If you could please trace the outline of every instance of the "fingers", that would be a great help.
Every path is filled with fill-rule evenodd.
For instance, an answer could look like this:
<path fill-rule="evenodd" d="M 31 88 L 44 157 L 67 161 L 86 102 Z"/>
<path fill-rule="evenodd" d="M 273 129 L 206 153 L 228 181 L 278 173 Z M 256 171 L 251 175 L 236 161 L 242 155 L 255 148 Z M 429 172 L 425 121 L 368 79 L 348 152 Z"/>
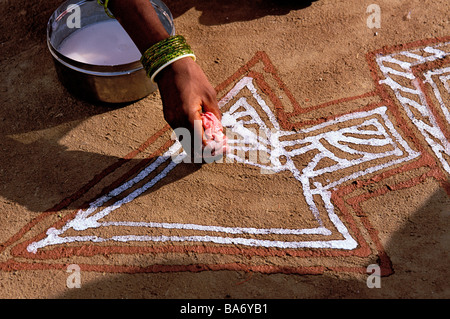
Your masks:
<path fill-rule="evenodd" d="M 202 146 L 206 145 L 206 137 L 204 133 L 202 122 L 201 113 L 199 112 L 193 112 L 189 117 L 189 123 L 194 139 L 194 144 Z"/>
<path fill-rule="evenodd" d="M 172 64 L 165 73 L 162 74 L 158 81 L 159 90 L 161 94 L 165 119 L 176 132 L 184 149 L 191 159 L 196 163 L 203 163 L 203 151 L 208 145 L 208 138 L 204 132 L 202 114 L 208 112 L 212 113 L 221 122 L 222 115 L 219 109 L 216 92 L 199 66 L 191 59 L 182 59 Z M 212 153 L 216 154 L 216 149 Z"/>
<path fill-rule="evenodd" d="M 217 99 L 217 94 L 215 90 L 211 87 L 208 91 L 203 101 L 203 106 L 202 104 L 203 111 L 204 113 L 209 112 L 213 113 L 216 117 L 216 118 L 220 120 L 222 119 L 222 115 L 220 110 L 219 107 Z"/>
<path fill-rule="evenodd" d="M 220 159 L 226 154 L 228 150 L 226 137 L 223 133 L 219 118 L 221 114 L 218 110 L 217 102 L 215 103 L 208 103 L 209 107 L 205 107 L 200 111 L 196 111 L 192 112 L 189 118 L 193 134 L 193 156 L 195 163 L 210 163 Z"/>

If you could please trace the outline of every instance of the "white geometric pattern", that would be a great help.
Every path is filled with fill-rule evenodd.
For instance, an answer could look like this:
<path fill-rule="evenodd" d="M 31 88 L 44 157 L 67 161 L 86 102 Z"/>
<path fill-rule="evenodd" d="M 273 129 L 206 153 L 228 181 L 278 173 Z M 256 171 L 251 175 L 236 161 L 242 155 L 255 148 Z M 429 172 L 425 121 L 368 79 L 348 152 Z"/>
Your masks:
<path fill-rule="evenodd" d="M 376 61 L 385 78 L 384 80 L 380 80 L 380 84 L 385 84 L 391 88 L 411 121 L 418 129 L 425 139 L 442 165 L 445 171 L 450 175 L 450 164 L 442 154 L 450 155 L 450 143 L 440 128 L 426 100 L 425 94 L 418 83 L 418 80 L 412 72 L 413 67 L 423 63 L 432 62 L 450 55 L 450 52 L 447 52 L 443 49 L 449 46 L 450 42 L 447 42 L 421 48 L 398 52 L 385 55 L 380 54 L 376 57 Z M 450 124 L 450 117 L 448 109 L 444 104 L 444 102 L 441 98 L 440 105 L 448 123 Z M 446 88 L 448 91 L 448 85 L 444 77 L 440 80 L 443 81 Z M 449 68 L 434 72 L 448 72 Z M 431 70 L 429 76 L 433 75 Z M 402 80 L 404 84 L 398 79 Z"/>
<path fill-rule="evenodd" d="M 59 229 L 53 228 L 48 229 L 46 238 L 29 244 L 27 250 L 34 253 L 45 247 L 73 242 L 105 242 L 109 241 L 128 242 L 206 242 L 222 244 L 236 244 L 250 246 L 286 248 L 322 248 L 351 250 L 357 248 L 357 244 L 337 214 L 331 201 L 331 191 L 341 184 L 398 164 L 417 158 L 420 154 L 411 149 L 396 130 L 386 113 L 387 107 L 382 106 L 370 111 L 356 112 L 342 116 L 330 121 L 294 132 L 281 130 L 276 118 L 253 84 L 253 78 L 245 77 L 240 80 L 219 103 L 223 111 L 223 124 L 230 133 L 229 144 L 232 152 L 226 159 L 259 167 L 265 172 L 277 173 L 283 171 L 290 171 L 299 184 L 303 195 L 317 224 L 315 228 L 305 228 L 300 225 L 296 228 L 257 228 L 238 226 L 211 225 L 125 221 L 102 221 L 102 219 L 133 200 L 150 189 L 159 181 L 165 178 L 186 156 L 178 140 L 162 155 L 131 179 L 110 192 L 92 202 L 87 209 L 78 211 L 76 216 Z M 213 232 L 216 236 L 207 235 L 177 236 L 116 235 L 106 238 L 91 235 L 85 236 L 71 236 L 64 234 L 69 230 L 80 231 L 102 227 L 123 227 L 177 229 Z M 294 235 L 315 234 L 323 236 L 320 240 L 306 241 L 302 240 L 294 241 L 268 240 L 259 237 L 264 234 L 285 234 Z M 325 227 L 314 199 L 317 195 L 321 197 L 329 220 L 343 239 L 327 239 L 333 232 Z M 305 168 L 297 169 L 294 158 L 311 151 L 318 152 Z M 119 195 L 132 189 L 164 163 L 165 168 L 148 182 L 119 200 Z M 263 163 L 239 155 L 254 150 L 268 154 L 268 160 Z M 231 101 L 244 89 L 250 91 L 255 104 L 245 97 L 240 98 L 232 105 Z M 349 155 L 353 159 L 347 159 L 332 152 L 323 141 Z M 337 163 L 331 166 L 319 168 L 318 163 L 325 157 Z M 335 176 L 336 180 L 321 182 L 317 179 L 325 174 Z M 107 207 L 103 207 L 108 201 L 118 198 L 115 202 Z M 260 128 L 257 133 L 248 127 L 256 125 Z M 350 171 L 346 176 L 338 178 L 343 170 Z M 370 148 L 359 148 L 351 145 L 370 146 Z M 247 234 L 241 238 L 230 235 Z"/>

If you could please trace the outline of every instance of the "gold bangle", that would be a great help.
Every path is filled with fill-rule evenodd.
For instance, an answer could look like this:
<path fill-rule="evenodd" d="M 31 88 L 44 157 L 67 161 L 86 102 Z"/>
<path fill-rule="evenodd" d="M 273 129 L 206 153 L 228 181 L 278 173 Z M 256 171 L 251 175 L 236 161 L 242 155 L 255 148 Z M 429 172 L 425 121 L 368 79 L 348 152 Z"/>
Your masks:
<path fill-rule="evenodd" d="M 141 58 L 141 61 L 148 76 L 154 84 L 156 76 L 159 72 L 172 63 L 184 57 L 191 57 L 195 62 L 196 57 L 191 48 L 186 42 L 185 38 L 179 34 L 174 36 L 171 36 L 155 44 L 145 51 Z"/>

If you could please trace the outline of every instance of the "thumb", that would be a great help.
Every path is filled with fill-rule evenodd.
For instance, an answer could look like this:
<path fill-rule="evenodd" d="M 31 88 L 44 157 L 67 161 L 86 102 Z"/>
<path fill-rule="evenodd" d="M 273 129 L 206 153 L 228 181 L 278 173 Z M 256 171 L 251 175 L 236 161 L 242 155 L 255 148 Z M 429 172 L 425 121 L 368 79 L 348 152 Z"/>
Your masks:
<path fill-rule="evenodd" d="M 214 97 L 213 99 L 212 97 L 203 103 L 203 112 L 210 112 L 214 114 L 219 121 L 221 121 L 222 117 L 222 115 L 219 108 L 217 99 Z"/>

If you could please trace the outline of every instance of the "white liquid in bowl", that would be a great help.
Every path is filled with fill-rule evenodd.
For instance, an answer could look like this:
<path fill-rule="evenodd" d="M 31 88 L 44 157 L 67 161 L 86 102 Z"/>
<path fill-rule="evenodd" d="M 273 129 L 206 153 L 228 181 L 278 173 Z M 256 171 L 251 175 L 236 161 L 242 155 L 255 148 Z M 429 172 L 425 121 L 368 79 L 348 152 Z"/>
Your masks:
<path fill-rule="evenodd" d="M 110 19 L 106 21 L 86 26 L 74 32 L 62 42 L 58 50 L 62 54 L 74 60 L 84 63 L 96 65 L 101 65 L 105 66 L 127 64 L 140 60 L 141 54 L 137 47 L 117 20 Z"/>

